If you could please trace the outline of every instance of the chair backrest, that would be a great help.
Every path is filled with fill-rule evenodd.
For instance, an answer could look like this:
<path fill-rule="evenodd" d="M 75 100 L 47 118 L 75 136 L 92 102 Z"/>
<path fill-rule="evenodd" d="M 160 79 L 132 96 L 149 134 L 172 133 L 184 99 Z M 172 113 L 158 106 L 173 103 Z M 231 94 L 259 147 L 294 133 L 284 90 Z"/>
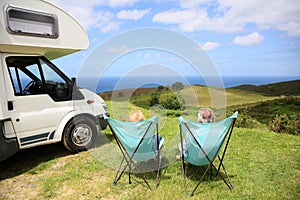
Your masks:
<path fill-rule="evenodd" d="M 228 133 L 232 131 L 234 124 L 234 122 L 237 117 L 238 113 L 236 111 L 233 115 L 220 121 L 208 123 L 201 123 L 195 122 L 185 119 L 182 117 L 178 117 L 180 127 L 181 135 L 182 133 L 185 148 L 187 152 L 187 156 L 184 159 L 193 165 L 200 166 L 209 164 L 211 162 L 209 160 L 213 160 L 220 150 L 223 144 Z M 208 156 L 208 160 L 206 156 Z"/>
<path fill-rule="evenodd" d="M 137 122 L 127 122 L 110 118 L 111 117 L 105 117 L 115 137 L 121 144 L 122 148 L 127 152 L 130 158 L 134 153 L 133 160 L 141 161 L 145 161 L 149 160 L 157 155 L 157 151 L 155 151 L 154 146 L 154 138 L 157 132 L 158 117 L 155 116 L 145 120 Z"/>

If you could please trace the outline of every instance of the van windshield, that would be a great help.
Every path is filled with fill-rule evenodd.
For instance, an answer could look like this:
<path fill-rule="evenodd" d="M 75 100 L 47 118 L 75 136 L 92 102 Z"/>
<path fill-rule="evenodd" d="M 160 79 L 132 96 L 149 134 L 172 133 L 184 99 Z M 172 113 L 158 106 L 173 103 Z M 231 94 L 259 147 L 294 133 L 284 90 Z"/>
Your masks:
<path fill-rule="evenodd" d="M 34 95 L 43 94 L 47 94 L 56 101 L 59 101 L 71 99 L 71 81 L 61 72 L 49 61 L 42 57 L 26 56 L 13 56 L 6 58 L 6 62 L 10 73 L 11 79 L 12 84 L 14 89 L 14 94 L 17 96 Z"/>

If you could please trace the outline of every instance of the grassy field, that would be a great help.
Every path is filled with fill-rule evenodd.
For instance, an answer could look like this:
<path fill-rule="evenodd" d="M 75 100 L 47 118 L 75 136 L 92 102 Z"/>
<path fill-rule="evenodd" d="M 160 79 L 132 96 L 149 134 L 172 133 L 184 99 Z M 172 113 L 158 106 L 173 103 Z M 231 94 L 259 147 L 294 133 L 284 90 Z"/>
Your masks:
<path fill-rule="evenodd" d="M 34 148 L 22 151 L 11 158 L 1 163 L 0 183 L 0 199 L 182 199 L 186 198 L 183 186 L 183 180 L 180 161 L 176 160 L 177 146 L 179 138 L 177 120 L 176 118 L 168 118 L 161 122 L 160 132 L 166 140 L 164 151 L 164 166 L 158 190 L 151 191 L 143 184 L 139 176 L 133 176 L 133 184 L 128 184 L 128 176 L 124 176 L 116 187 L 112 183 L 116 170 L 106 165 L 110 165 L 101 157 L 102 154 L 106 159 L 118 157 L 119 153 L 115 145 L 106 141 L 101 143 L 98 148 L 94 149 L 101 153 L 96 155 L 89 151 L 71 155 L 61 144 L 57 144 Z M 251 129 L 235 128 L 225 160 L 225 165 L 235 189 L 231 192 L 220 178 L 212 179 L 206 178 L 197 191 L 193 199 L 300 199 L 300 137 L 286 134 L 278 134 L 262 129 Z M 193 171 L 193 176 L 189 178 L 189 184 L 193 185 L 203 169 L 190 166 L 189 170 Z M 105 139 L 112 140 L 112 134 L 108 130 L 102 135 L 101 142 Z M 154 185 L 154 178 L 150 175 L 150 182 Z"/>
<path fill-rule="evenodd" d="M 180 161 L 175 158 L 178 154 L 179 132 L 177 118 L 173 116 L 167 116 L 164 110 L 158 110 L 145 106 L 140 108 L 147 117 L 154 115 L 159 115 L 159 132 L 165 139 L 165 145 L 163 155 L 163 167 L 159 185 L 157 190 L 151 191 L 143 184 L 140 174 L 133 175 L 132 184 L 128 184 L 128 175 L 123 176 L 117 186 L 113 185 L 113 180 L 116 172 L 115 168 L 119 162 L 120 153 L 109 129 L 99 134 L 98 143 L 94 149 L 76 154 L 72 154 L 63 147 L 61 143 L 23 150 L 7 160 L 0 162 L 0 199 L 186 199 L 183 183 L 183 178 Z M 211 179 L 207 176 L 191 199 L 300 199 L 300 137 L 295 135 L 274 133 L 267 130 L 266 125 L 262 123 L 261 126 L 252 129 L 235 127 L 225 159 L 224 163 L 235 189 L 231 192 L 220 178 Z M 251 113 L 260 109 L 259 113 L 267 110 L 258 102 L 263 102 L 267 106 L 269 112 L 277 112 L 272 105 L 276 105 L 280 112 L 291 110 L 297 112 L 298 104 L 284 107 L 280 104 L 268 103 L 265 102 L 279 97 L 266 96 L 253 92 L 248 92 L 235 89 L 226 89 L 226 95 L 228 107 L 227 112 L 232 112 L 237 109 L 247 109 L 247 113 Z M 151 92 L 139 91 L 130 99 L 126 102 L 126 92 L 122 93 L 119 101 L 108 101 L 110 111 L 115 118 L 127 120 L 129 111 L 134 107 L 133 102 L 139 101 L 148 102 Z M 189 165 L 187 169 L 191 174 L 188 180 L 190 188 L 195 185 L 203 168 Z M 194 86 L 201 106 L 210 106 L 207 102 L 208 90 L 201 86 Z M 188 114 L 192 119 L 196 119 L 195 105 L 191 103 L 182 114 Z M 150 173 L 148 177 L 152 186 L 155 182 L 154 173 Z M 185 88 L 182 93 L 190 94 L 190 88 Z"/>

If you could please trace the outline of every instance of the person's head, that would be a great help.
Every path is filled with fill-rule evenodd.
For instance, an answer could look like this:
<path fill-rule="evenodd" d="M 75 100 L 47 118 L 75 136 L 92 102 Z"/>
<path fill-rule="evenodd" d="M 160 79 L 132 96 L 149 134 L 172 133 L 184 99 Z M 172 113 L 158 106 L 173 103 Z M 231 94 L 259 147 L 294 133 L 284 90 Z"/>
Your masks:
<path fill-rule="evenodd" d="M 199 112 L 198 113 L 198 122 L 202 123 L 205 122 L 211 122 L 215 121 L 215 116 L 213 112 L 210 108 L 200 108 Z"/>
<path fill-rule="evenodd" d="M 144 120 L 144 117 L 143 113 L 139 110 L 132 110 L 129 115 L 129 119 L 131 122 L 135 122 Z"/>

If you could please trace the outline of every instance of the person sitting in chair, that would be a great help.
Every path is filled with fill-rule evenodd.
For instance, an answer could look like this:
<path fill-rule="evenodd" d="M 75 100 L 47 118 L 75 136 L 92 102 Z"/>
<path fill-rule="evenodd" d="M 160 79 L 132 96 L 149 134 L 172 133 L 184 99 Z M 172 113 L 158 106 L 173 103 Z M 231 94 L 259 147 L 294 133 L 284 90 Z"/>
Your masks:
<path fill-rule="evenodd" d="M 144 120 L 144 116 L 141 110 L 140 110 L 135 109 L 131 111 L 129 115 L 129 121 L 132 122 L 136 122 Z M 160 141 L 163 139 L 161 135 L 159 134 L 158 133 L 158 138 L 155 134 L 154 139 L 154 148 L 156 151 L 160 150 L 156 148 L 159 147 L 156 145 L 160 144 Z M 158 139 L 159 143 L 157 144 L 157 137 Z"/>
<path fill-rule="evenodd" d="M 129 115 L 129 121 L 132 122 L 136 122 L 144 120 L 144 116 L 142 112 L 139 110 L 135 110 L 137 109 L 133 110 L 132 110 Z"/>
<path fill-rule="evenodd" d="M 207 123 L 214 122 L 215 120 L 215 116 L 212 110 L 213 109 L 207 108 L 200 108 L 198 114 L 198 122 L 201 123 Z M 187 157 L 186 145 L 184 141 L 183 146 L 183 153 L 184 157 Z M 181 155 L 177 155 L 176 157 L 180 159 L 181 159 Z M 180 147 L 179 148 L 180 150 Z"/>
<path fill-rule="evenodd" d="M 207 108 L 200 108 L 198 114 L 198 122 L 201 123 L 205 123 L 214 122 L 215 120 L 215 116 L 212 110 L 213 109 Z"/>

